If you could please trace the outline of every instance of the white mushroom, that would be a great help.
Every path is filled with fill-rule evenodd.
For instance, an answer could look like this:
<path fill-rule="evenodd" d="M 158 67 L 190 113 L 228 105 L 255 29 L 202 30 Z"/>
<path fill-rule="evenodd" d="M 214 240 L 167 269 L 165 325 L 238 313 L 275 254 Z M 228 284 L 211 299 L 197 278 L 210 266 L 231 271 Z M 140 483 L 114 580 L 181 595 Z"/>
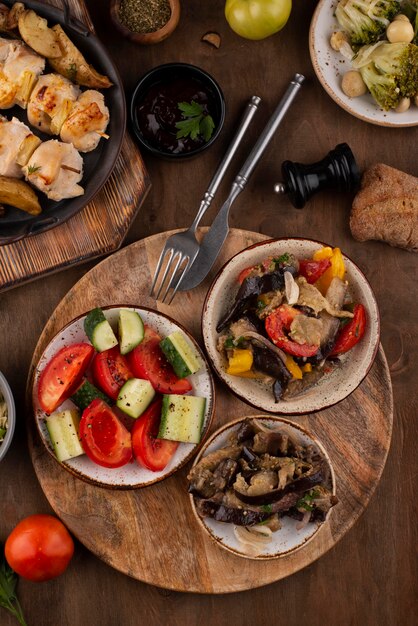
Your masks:
<path fill-rule="evenodd" d="M 408 18 L 405 19 L 399 19 L 394 21 L 390 23 L 386 30 L 386 35 L 389 42 L 394 43 L 402 42 L 409 43 L 413 40 L 414 36 L 414 29 Z"/>

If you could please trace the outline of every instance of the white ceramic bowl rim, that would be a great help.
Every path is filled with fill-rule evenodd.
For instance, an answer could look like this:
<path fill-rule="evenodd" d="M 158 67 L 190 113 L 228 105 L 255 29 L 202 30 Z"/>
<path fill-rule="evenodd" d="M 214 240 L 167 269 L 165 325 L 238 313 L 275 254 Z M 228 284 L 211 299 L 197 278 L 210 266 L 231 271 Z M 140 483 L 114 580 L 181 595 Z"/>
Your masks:
<path fill-rule="evenodd" d="M 241 400 L 257 409 L 278 415 L 301 415 L 331 407 L 341 401 L 353 392 L 361 383 L 369 372 L 373 364 L 379 348 L 380 334 L 380 315 L 376 300 L 370 284 L 364 274 L 352 259 L 343 252 L 344 259 L 348 260 L 363 281 L 369 296 L 372 308 L 374 323 L 372 325 L 372 316 L 369 315 L 369 326 L 375 338 L 372 351 L 367 363 L 367 367 L 363 367 L 361 376 L 356 380 L 356 384 L 345 393 L 341 393 L 335 398 L 326 399 L 322 402 L 311 403 L 311 406 L 295 407 L 288 401 L 282 401 L 276 404 L 271 401 L 270 406 L 250 400 L 245 393 L 233 387 L 239 384 L 235 381 L 240 377 L 228 377 L 233 380 L 227 382 L 225 373 L 212 357 L 213 348 L 209 345 L 204 325 L 208 324 L 207 317 L 207 311 L 214 289 L 225 270 L 234 260 L 248 252 L 264 246 L 278 244 L 290 245 L 299 243 L 324 247 L 336 247 L 318 240 L 299 237 L 286 237 L 282 238 L 268 239 L 251 245 L 232 256 L 220 269 L 208 290 L 203 308 L 202 321 L 202 334 L 209 360 L 218 375 L 228 386 L 231 392 Z M 323 377 L 318 384 L 306 393 L 292 398 L 292 403 L 297 403 L 309 394 L 319 397 L 317 390 L 324 390 L 323 386 L 328 377 Z M 254 264 L 250 262 L 245 265 Z M 355 287 L 352 283 L 351 288 Z"/>
<path fill-rule="evenodd" d="M 219 428 L 207 439 L 193 462 L 193 467 L 204 457 L 208 449 L 216 439 L 232 430 L 247 419 L 259 419 L 265 421 L 275 422 L 279 425 L 284 425 L 296 430 L 309 440 L 313 442 L 327 463 L 330 470 L 331 492 L 335 497 L 337 490 L 335 472 L 331 461 L 326 449 L 319 439 L 313 435 L 304 427 L 297 423 L 292 421 L 284 416 L 262 415 L 247 415 L 227 423 Z M 200 524 L 208 535 L 220 546 L 226 550 L 238 556 L 249 559 L 256 560 L 271 560 L 285 557 L 296 552 L 305 546 L 321 529 L 329 520 L 330 513 L 332 515 L 333 507 L 327 514 L 324 522 L 316 523 L 305 531 L 308 533 L 310 529 L 312 532 L 305 537 L 301 537 L 301 542 L 292 548 L 284 550 L 280 550 L 270 554 L 262 554 L 255 556 L 246 553 L 227 544 L 227 541 L 223 542 L 217 533 L 217 529 L 233 528 L 233 524 L 211 521 L 214 528 L 209 528 L 204 519 L 201 518 L 197 512 L 193 495 L 189 494 L 190 502 L 195 516 Z M 279 540 L 281 528 L 273 534 L 273 539 Z"/>
<path fill-rule="evenodd" d="M 318 79 L 329 96 L 342 108 L 355 117 L 366 122 L 385 127 L 413 127 L 418 125 L 418 108 L 413 106 L 406 112 L 401 114 L 397 113 L 393 110 L 387 111 L 381 110 L 370 94 L 353 99 L 345 95 L 339 84 L 341 72 L 351 69 L 350 61 L 346 59 L 338 52 L 333 50 L 328 42 L 332 32 L 338 28 L 338 22 L 333 16 L 333 8 L 337 5 L 337 0 L 319 0 L 311 21 L 309 36 L 309 47 L 312 64 Z"/>
<path fill-rule="evenodd" d="M 104 305 L 100 308 L 111 313 L 123 308 L 132 309 L 145 312 L 152 317 L 160 318 L 163 322 L 181 330 L 196 347 L 202 359 L 207 380 L 204 384 L 210 388 L 210 392 L 207 398 L 206 417 L 202 433 L 202 438 L 200 444 L 183 444 L 187 447 L 190 447 L 190 451 L 178 461 L 174 467 L 170 467 L 180 448 L 179 448 L 166 468 L 160 472 L 152 473 L 148 470 L 141 469 L 141 472 L 146 474 L 145 478 L 136 477 L 135 482 L 126 482 L 123 478 L 119 483 L 112 480 L 108 481 L 104 479 L 95 477 L 90 475 L 94 470 L 99 473 L 107 470 L 91 462 L 94 466 L 92 472 L 79 469 L 71 464 L 72 460 L 61 462 L 60 464 L 46 438 L 39 420 L 44 414 L 37 401 L 37 387 L 39 379 L 39 366 L 45 360 L 45 356 L 51 345 L 87 315 L 88 311 L 77 316 L 60 329 L 48 343 L 43 351 L 35 369 L 32 393 L 35 423 L 40 437 L 46 449 L 52 458 L 67 471 L 79 478 L 97 486 L 112 489 L 136 489 L 146 487 L 166 479 L 180 469 L 195 455 L 202 445 L 207 435 L 213 418 L 215 407 L 215 389 L 214 382 L 209 365 L 201 348 L 190 332 L 181 324 L 168 315 L 146 306 L 140 305 L 119 303 L 111 305 Z M 121 475 L 125 477 L 124 470 L 127 466 L 110 470 L 115 478 Z M 90 467 L 90 461 L 85 455 L 74 459 L 85 459 Z M 202 370 L 192 376 L 203 376 Z M 63 404 L 70 402 L 66 400 Z"/>
<path fill-rule="evenodd" d="M 3 396 L 7 406 L 8 428 L 3 441 L 0 445 L 0 461 L 4 458 L 11 443 L 14 434 L 16 417 L 15 403 L 11 389 L 4 375 L 0 371 L 0 391 Z"/>

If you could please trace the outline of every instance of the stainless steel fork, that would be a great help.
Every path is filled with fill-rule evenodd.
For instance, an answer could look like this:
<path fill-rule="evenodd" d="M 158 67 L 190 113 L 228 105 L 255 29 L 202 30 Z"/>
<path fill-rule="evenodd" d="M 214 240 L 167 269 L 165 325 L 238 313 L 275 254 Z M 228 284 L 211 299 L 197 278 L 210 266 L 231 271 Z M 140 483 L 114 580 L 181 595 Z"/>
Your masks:
<path fill-rule="evenodd" d="M 238 129 L 224 157 L 218 167 L 201 202 L 195 218 L 190 228 L 185 231 L 170 236 L 167 240 L 161 253 L 155 272 L 150 292 L 152 296 L 166 258 L 166 263 L 155 297 L 158 300 L 162 292 L 161 302 L 164 302 L 171 288 L 173 289 L 168 304 L 172 301 L 186 273 L 198 254 L 200 245 L 196 238 L 196 230 L 203 216 L 209 207 L 218 188 L 240 144 L 261 101 L 258 96 L 251 96 Z"/>

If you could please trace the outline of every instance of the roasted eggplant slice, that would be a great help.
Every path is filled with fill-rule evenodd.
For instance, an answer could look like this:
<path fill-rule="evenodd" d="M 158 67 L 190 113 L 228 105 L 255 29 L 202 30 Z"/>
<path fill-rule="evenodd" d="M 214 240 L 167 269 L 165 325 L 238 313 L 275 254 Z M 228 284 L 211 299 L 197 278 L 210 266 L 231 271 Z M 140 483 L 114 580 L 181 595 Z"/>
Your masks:
<path fill-rule="evenodd" d="M 280 269 L 271 273 L 254 276 L 250 276 L 243 281 L 235 299 L 235 301 L 231 308 L 221 320 L 218 324 L 216 330 L 220 332 L 231 322 L 239 318 L 240 315 L 245 312 L 252 300 L 254 298 L 265 293 L 280 290 L 284 288 L 284 270 Z M 290 271 L 292 274 L 296 273 L 295 267 L 286 267 L 286 271 Z"/>

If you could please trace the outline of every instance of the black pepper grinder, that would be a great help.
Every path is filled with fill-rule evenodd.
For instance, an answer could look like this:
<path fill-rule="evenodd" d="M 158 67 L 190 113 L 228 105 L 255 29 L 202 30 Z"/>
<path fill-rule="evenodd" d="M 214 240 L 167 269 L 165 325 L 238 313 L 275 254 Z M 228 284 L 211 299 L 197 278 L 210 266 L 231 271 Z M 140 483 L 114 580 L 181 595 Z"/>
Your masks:
<path fill-rule="evenodd" d="M 288 161 L 283 161 L 282 170 L 283 182 L 278 183 L 273 187 L 276 194 L 287 194 L 292 204 L 299 209 L 303 208 L 312 195 L 322 189 L 333 188 L 339 191 L 354 192 L 358 189 L 360 182 L 360 172 L 351 149 L 346 142 L 338 145 L 321 160 L 312 164 L 304 164 Z"/>

